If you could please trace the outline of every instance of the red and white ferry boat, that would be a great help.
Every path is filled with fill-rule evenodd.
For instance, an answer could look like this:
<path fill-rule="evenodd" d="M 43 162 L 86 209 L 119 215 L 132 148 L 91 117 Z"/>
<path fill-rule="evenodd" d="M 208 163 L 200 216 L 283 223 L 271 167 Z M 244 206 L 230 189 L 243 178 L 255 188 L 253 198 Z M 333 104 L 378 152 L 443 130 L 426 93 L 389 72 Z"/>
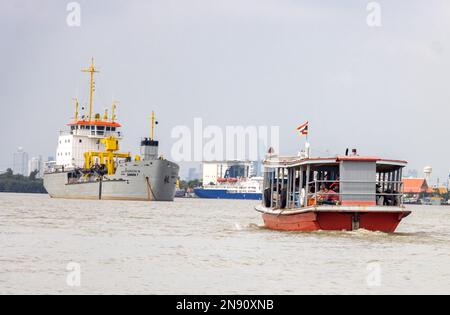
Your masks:
<path fill-rule="evenodd" d="M 261 213 L 266 227 L 270 229 L 286 231 L 315 231 L 320 230 L 343 231 L 351 231 L 361 229 L 391 233 L 395 231 L 402 219 L 411 214 L 404 206 L 402 202 L 402 170 L 407 165 L 406 161 L 384 159 L 379 157 L 359 156 L 354 149 L 352 155 L 338 156 L 325 158 L 319 157 L 282 157 L 276 156 L 268 157 L 264 163 L 265 168 L 263 202 L 255 209 Z"/>

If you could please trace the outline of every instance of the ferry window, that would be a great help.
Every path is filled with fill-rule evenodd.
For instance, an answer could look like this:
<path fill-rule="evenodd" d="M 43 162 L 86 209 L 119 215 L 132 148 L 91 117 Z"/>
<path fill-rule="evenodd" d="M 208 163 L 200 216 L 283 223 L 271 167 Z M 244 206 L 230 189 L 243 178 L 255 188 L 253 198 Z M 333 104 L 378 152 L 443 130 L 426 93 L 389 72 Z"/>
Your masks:
<path fill-rule="evenodd" d="M 103 126 L 97 126 L 97 130 L 102 131 L 106 130 L 105 129 L 105 127 Z"/>
<path fill-rule="evenodd" d="M 82 143 L 82 140 L 80 138 L 79 143 Z"/>
<path fill-rule="evenodd" d="M 115 132 L 116 130 L 116 128 L 114 127 L 112 127 L 112 131 Z"/>
<path fill-rule="evenodd" d="M 106 127 L 106 131 L 111 131 L 111 127 Z"/>

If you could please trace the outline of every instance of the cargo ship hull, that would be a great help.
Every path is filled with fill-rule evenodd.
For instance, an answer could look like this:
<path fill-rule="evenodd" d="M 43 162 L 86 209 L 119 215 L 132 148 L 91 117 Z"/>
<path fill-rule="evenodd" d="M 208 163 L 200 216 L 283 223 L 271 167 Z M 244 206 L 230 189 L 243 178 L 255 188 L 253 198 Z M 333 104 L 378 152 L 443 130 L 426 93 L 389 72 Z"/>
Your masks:
<path fill-rule="evenodd" d="M 207 199 L 218 199 L 241 200 L 262 200 L 262 193 L 252 193 L 234 192 L 229 190 L 223 189 L 208 189 L 200 188 L 194 190 L 195 194 L 200 198 Z"/>
<path fill-rule="evenodd" d="M 70 180 L 70 171 L 64 172 L 50 173 L 44 174 L 44 185 L 48 193 L 51 198 L 70 199 L 107 200 L 124 200 L 147 201 L 173 201 L 175 196 L 176 184 L 179 171 L 179 166 L 171 162 L 164 160 L 156 160 L 152 161 L 137 161 L 120 164 L 115 175 L 109 176 L 105 176 L 102 180 L 98 179 L 93 180 L 81 179 L 76 181 Z"/>

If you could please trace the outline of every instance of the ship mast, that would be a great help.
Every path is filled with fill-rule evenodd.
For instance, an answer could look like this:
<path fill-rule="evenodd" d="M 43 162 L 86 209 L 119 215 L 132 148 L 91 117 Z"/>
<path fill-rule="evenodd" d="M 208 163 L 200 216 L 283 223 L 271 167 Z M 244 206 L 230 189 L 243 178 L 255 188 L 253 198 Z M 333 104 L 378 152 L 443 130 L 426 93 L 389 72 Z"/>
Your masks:
<path fill-rule="evenodd" d="M 152 111 L 151 122 L 151 136 L 150 140 L 154 141 L 155 125 L 155 113 L 156 112 Z"/>
<path fill-rule="evenodd" d="M 93 102 L 94 82 L 94 73 L 96 73 L 100 72 L 96 70 L 94 62 L 94 58 L 92 58 L 91 61 L 91 65 L 86 69 L 82 69 L 82 72 L 89 72 L 90 74 L 90 91 L 89 110 L 89 122 L 92 122 L 93 106 Z"/>
<path fill-rule="evenodd" d="M 77 97 L 76 96 L 73 100 L 75 103 L 75 113 L 74 120 L 77 121 L 78 121 L 79 113 L 79 102 Z"/>
<path fill-rule="evenodd" d="M 112 106 L 112 110 L 111 121 L 114 123 L 117 119 L 116 113 L 117 107 L 118 102 L 117 101 L 113 101 Z"/>

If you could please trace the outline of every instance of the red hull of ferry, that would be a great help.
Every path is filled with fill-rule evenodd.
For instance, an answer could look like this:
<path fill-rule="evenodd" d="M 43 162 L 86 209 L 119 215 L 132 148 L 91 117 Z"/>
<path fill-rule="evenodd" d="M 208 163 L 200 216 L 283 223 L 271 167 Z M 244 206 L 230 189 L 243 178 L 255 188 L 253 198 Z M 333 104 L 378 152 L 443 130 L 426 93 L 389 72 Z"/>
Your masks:
<path fill-rule="evenodd" d="M 312 211 L 306 213 L 283 215 L 263 213 L 263 219 L 267 228 L 275 230 L 286 231 L 303 231 L 307 232 L 323 230 L 326 231 L 350 231 L 355 230 L 355 213 L 329 212 L 316 212 Z M 378 231 L 388 233 L 394 233 L 402 219 L 410 214 L 409 212 L 382 212 L 372 213 L 368 212 L 366 213 L 358 213 L 358 217 L 357 228 L 372 231 Z"/>

